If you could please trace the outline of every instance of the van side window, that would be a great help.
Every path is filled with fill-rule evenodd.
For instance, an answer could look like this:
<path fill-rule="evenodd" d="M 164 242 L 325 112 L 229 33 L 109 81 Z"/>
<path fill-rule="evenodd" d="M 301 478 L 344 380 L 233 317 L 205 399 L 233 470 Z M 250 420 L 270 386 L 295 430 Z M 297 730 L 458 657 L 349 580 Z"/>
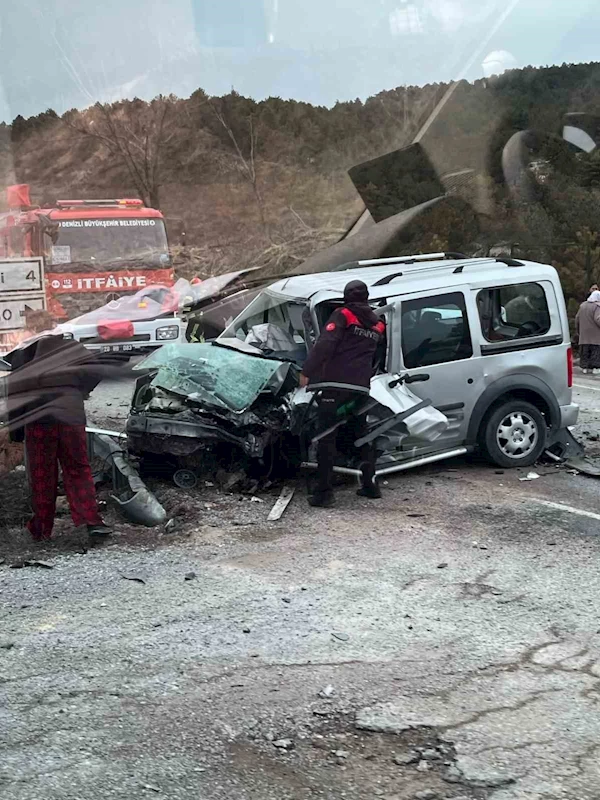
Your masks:
<path fill-rule="evenodd" d="M 549 331 L 551 323 L 547 300 L 543 287 L 536 283 L 527 283 L 481 290 L 478 294 L 477 303 L 483 334 L 488 342 L 504 341 L 542 335 Z"/>
<path fill-rule="evenodd" d="M 465 301 L 463 294 L 459 292 L 402 302 L 401 340 L 404 364 L 407 369 L 455 361 L 470 358 L 473 352 Z"/>

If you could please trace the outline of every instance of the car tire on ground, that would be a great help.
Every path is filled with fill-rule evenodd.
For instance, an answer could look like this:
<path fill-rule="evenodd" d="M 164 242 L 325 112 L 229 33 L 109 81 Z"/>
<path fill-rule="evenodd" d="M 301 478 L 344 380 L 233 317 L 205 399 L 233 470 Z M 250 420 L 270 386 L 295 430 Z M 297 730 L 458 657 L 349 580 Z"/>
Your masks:
<path fill-rule="evenodd" d="M 499 466 L 506 468 L 526 467 L 536 463 L 546 447 L 547 437 L 547 426 L 544 416 L 533 404 L 514 398 L 504 402 L 489 413 L 483 423 L 480 438 L 480 446 L 488 460 Z"/>

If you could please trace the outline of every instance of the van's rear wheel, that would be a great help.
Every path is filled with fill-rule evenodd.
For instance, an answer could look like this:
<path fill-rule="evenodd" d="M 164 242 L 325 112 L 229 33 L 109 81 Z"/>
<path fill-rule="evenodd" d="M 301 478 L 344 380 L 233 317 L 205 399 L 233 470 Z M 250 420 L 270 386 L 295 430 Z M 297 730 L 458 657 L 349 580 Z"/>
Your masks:
<path fill-rule="evenodd" d="M 499 466 L 509 468 L 530 466 L 538 460 L 546 447 L 547 435 L 547 426 L 543 415 L 533 404 L 516 399 L 507 401 L 492 411 L 484 423 L 480 444 L 488 459 Z"/>

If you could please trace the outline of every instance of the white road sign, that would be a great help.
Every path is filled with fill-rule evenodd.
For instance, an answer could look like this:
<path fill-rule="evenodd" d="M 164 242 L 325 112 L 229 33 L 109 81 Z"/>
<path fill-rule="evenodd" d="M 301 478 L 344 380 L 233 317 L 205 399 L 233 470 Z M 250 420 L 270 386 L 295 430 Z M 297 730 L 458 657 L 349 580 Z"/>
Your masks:
<path fill-rule="evenodd" d="M 0 259 L 0 300 L 7 293 L 38 293 L 44 291 L 44 277 L 43 260 L 39 258 Z"/>
<path fill-rule="evenodd" d="M 8 298 L 0 296 L 0 331 L 4 332 L 21 329 L 25 327 L 25 313 L 27 308 L 34 310 L 44 310 L 46 306 L 45 294 L 39 293 L 37 295 L 21 296 L 18 297 L 12 296 Z"/>

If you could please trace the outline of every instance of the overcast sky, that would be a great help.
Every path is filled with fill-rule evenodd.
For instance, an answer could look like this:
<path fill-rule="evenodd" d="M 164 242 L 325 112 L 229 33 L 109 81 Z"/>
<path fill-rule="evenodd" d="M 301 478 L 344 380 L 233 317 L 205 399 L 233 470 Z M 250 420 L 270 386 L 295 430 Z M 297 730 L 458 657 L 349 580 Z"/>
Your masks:
<path fill-rule="evenodd" d="M 212 94 L 227 93 L 233 86 L 238 92 L 260 99 L 271 95 L 329 105 L 402 85 L 444 81 L 463 76 L 472 79 L 507 66 L 542 65 L 569 62 L 600 61 L 600 1 L 592 0 L 105 0 L 3 0 L 0 9 L 0 119 L 10 120 L 19 113 L 26 117 L 52 107 L 60 114 L 70 107 L 84 107 L 95 101 L 137 96 L 149 99 L 159 93 L 173 93 L 184 97 L 200 87 Z"/>

